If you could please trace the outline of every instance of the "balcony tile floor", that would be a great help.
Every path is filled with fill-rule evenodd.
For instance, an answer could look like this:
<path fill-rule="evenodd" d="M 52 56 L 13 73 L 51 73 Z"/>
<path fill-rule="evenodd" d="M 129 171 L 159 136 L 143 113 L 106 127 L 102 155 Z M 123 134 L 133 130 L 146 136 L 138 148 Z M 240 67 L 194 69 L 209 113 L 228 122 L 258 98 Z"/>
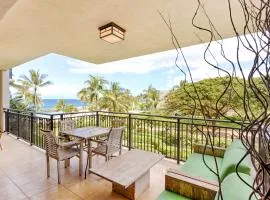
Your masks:
<path fill-rule="evenodd" d="M 52 200 L 56 199 L 71 200 L 83 199 L 90 200 L 122 200 L 127 199 L 120 195 L 111 191 L 111 183 L 99 177 L 89 173 L 86 180 L 78 175 L 78 158 L 72 158 L 70 167 L 64 169 L 64 162 L 61 166 L 62 184 L 60 185 L 57 184 L 57 179 L 56 160 L 51 159 L 51 178 L 46 178 L 46 165 L 44 151 L 38 149 L 14 138 L 8 135 L 4 135 L 1 140 L 3 149 L 0 153 L 0 200 L 24 200 L 28 199 L 39 200 Z M 175 162 L 164 159 L 151 169 L 150 187 L 140 198 L 140 200 L 149 200 L 156 199 L 159 194 L 164 190 L 164 176 L 167 168 L 179 168 Z M 101 165 L 105 162 L 104 157 L 99 156 L 95 156 L 93 160 L 93 165 Z"/>

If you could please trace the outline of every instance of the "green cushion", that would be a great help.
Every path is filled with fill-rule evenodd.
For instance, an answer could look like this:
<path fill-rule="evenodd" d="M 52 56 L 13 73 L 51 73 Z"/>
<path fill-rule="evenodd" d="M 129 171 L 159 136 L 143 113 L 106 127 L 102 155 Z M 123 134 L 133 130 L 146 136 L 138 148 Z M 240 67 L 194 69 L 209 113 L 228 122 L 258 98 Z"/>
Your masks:
<path fill-rule="evenodd" d="M 204 163 L 203 160 L 203 154 L 194 153 L 190 155 L 190 156 L 185 163 L 180 169 L 180 171 L 190 174 L 192 176 L 203 178 L 207 180 L 217 181 L 218 179 L 216 175 L 210 171 Z M 206 162 L 209 167 L 216 172 L 216 167 L 215 163 L 214 158 L 213 156 L 205 155 L 204 157 Z M 219 169 L 221 168 L 222 158 L 218 157 L 216 157 L 218 168 Z"/>
<path fill-rule="evenodd" d="M 237 149 L 241 149 L 246 150 L 246 149 L 241 140 L 239 139 L 234 140 L 229 146 L 228 146 L 226 150 Z"/>
<path fill-rule="evenodd" d="M 236 167 L 239 161 L 242 159 L 246 152 L 246 150 L 240 149 L 229 149 L 225 152 L 221 168 L 219 168 L 220 176 L 221 180 L 222 180 L 231 173 L 235 172 L 236 171 Z M 237 169 L 238 171 L 249 175 L 251 170 L 251 163 L 250 158 L 248 155 L 240 164 Z"/>
<path fill-rule="evenodd" d="M 192 200 L 190 199 L 185 197 L 177 194 L 176 193 L 165 190 L 165 191 L 162 192 L 157 199 L 158 200 Z"/>
<path fill-rule="evenodd" d="M 236 173 L 232 173 L 226 177 L 223 181 L 221 185 L 221 188 L 223 200 L 245 200 L 249 199 L 249 195 L 251 194 L 252 190 L 252 189 L 243 182 L 242 181 L 238 176 Z M 248 175 L 241 173 L 239 173 L 239 174 L 245 181 L 251 185 L 252 185 L 253 182 L 251 177 Z M 214 200 L 218 200 L 222 198 L 218 198 L 218 192 Z M 256 198 L 252 198 L 252 200 L 254 199 Z"/>

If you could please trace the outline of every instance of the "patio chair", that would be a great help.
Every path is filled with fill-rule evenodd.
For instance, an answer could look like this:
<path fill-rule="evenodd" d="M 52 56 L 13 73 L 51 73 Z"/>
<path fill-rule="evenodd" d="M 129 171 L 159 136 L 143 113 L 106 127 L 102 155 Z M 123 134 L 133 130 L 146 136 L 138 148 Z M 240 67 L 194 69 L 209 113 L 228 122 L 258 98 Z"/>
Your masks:
<path fill-rule="evenodd" d="M 115 118 L 113 119 L 112 119 L 111 123 L 113 128 L 116 128 L 123 127 L 126 121 L 127 120 L 123 119 L 119 118 L 121 119 Z"/>
<path fill-rule="evenodd" d="M 58 140 L 51 130 L 41 130 L 41 132 L 44 136 L 45 144 L 46 155 L 47 169 L 47 177 L 50 177 L 50 164 L 49 160 L 50 157 L 56 159 L 57 161 L 58 182 L 60 184 L 61 184 L 60 167 L 60 161 L 65 161 L 65 166 L 66 168 L 69 164 L 69 160 L 73 157 L 78 156 L 80 160 L 82 157 L 79 150 L 75 148 L 71 148 L 75 145 L 77 145 L 81 143 L 81 141 L 77 139 L 72 141 L 59 143 L 57 142 Z M 83 166 L 79 166 L 80 171 L 83 168 L 81 167 Z M 82 162 L 79 162 L 79 165 L 81 165 Z"/>
<path fill-rule="evenodd" d="M 59 138 L 66 141 L 70 141 L 71 140 L 70 136 L 65 135 L 64 132 L 66 132 L 70 131 L 75 128 L 76 128 L 76 125 L 74 120 L 70 119 L 65 119 L 60 121 L 60 125 Z"/>
<path fill-rule="evenodd" d="M 100 143 L 97 147 L 92 149 L 92 155 L 89 156 L 97 155 L 101 155 L 105 157 L 106 161 L 110 159 L 110 158 L 114 156 L 114 154 L 119 152 L 119 155 L 121 155 L 122 151 L 122 136 L 124 129 L 123 127 L 119 128 L 112 128 L 109 133 L 108 135 L 108 139 L 105 141 L 103 142 L 102 140 Z M 96 140 L 95 141 L 96 143 Z"/>

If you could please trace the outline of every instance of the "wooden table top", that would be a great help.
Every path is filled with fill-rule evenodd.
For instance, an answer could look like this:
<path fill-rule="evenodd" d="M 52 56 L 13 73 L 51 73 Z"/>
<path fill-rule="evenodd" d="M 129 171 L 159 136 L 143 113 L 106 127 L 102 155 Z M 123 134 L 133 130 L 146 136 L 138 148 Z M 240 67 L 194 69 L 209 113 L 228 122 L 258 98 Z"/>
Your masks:
<path fill-rule="evenodd" d="M 139 150 L 131 150 L 124 154 L 108 161 L 102 166 L 97 166 L 90 169 L 91 172 L 100 176 L 112 182 L 118 183 L 126 188 L 129 186 L 149 170 L 157 163 L 165 157 L 163 155 Z"/>
<path fill-rule="evenodd" d="M 82 127 L 84 128 L 78 128 L 72 129 L 72 130 L 67 132 L 63 132 L 64 134 L 80 138 L 87 139 L 95 137 L 102 135 L 107 134 L 110 132 L 110 128 L 96 127 Z"/>

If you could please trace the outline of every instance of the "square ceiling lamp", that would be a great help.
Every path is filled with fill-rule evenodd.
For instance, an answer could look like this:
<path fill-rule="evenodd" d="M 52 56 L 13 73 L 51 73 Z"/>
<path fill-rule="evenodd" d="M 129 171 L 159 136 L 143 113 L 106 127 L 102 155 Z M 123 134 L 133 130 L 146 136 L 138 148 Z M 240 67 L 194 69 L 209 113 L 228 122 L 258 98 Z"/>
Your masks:
<path fill-rule="evenodd" d="M 124 29 L 116 24 L 112 22 L 100 27 L 99 28 L 100 34 L 100 38 L 112 44 L 115 43 L 122 41 L 125 39 L 125 29 Z"/>

